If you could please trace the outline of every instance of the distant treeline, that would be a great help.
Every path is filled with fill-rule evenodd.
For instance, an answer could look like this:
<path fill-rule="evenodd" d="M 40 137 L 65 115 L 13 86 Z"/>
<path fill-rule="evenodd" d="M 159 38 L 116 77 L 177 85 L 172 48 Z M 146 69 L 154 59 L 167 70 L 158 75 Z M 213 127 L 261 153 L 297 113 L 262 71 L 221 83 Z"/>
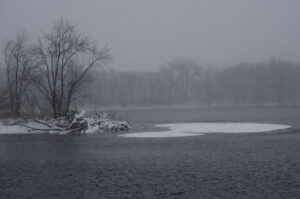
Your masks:
<path fill-rule="evenodd" d="M 243 63 L 231 66 L 221 68 L 213 67 L 202 67 L 195 61 L 180 59 L 175 59 L 162 67 L 156 72 L 132 72 L 104 71 L 100 73 L 95 73 L 95 80 L 92 84 L 86 102 L 90 103 L 94 106 L 120 105 L 124 107 L 131 105 L 136 105 L 140 106 L 149 105 L 166 105 L 170 106 L 178 104 L 195 104 L 211 106 L 218 106 L 239 105 L 244 106 L 253 105 L 258 106 L 271 105 L 297 105 L 300 100 L 300 64 L 273 59 L 264 62 L 250 63 Z"/>
<path fill-rule="evenodd" d="M 288 105 L 298 105 L 300 101 L 300 64 L 274 59 L 262 62 L 250 63 L 243 63 L 226 67 L 203 67 L 193 60 L 183 59 L 175 59 L 161 67 L 158 71 L 150 72 L 125 72 L 109 70 L 102 67 L 113 58 L 107 47 L 100 48 L 94 40 L 79 33 L 75 25 L 68 21 L 61 19 L 54 23 L 50 30 L 41 34 L 36 41 L 30 40 L 25 31 L 19 32 L 10 39 L 4 40 L 2 50 L 0 54 L 0 113 L 18 116 L 22 114 L 61 117 L 67 115 L 70 111 L 80 107 L 99 108 L 105 106 L 150 106 L 154 105 L 165 106 L 183 105 L 228 106 L 237 105 L 241 106 Z"/>

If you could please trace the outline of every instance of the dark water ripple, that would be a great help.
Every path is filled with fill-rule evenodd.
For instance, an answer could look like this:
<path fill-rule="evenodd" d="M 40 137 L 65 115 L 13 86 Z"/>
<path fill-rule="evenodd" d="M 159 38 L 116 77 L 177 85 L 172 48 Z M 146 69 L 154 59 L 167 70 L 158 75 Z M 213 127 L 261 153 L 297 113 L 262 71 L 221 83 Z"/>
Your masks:
<path fill-rule="evenodd" d="M 287 198 L 300 198 L 300 131 L 295 131 L 283 134 L 208 135 L 195 137 L 156 139 L 131 139 L 121 138 L 114 135 L 64 136 L 31 135 L 27 136 L 0 136 L 0 198 L 229 198 L 262 198 L 266 199 Z"/>

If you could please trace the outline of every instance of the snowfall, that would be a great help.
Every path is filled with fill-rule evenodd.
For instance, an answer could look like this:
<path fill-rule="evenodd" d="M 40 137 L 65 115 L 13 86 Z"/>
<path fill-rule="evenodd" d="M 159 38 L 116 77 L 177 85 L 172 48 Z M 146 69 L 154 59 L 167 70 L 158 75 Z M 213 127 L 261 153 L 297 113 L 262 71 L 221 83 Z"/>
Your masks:
<path fill-rule="evenodd" d="M 291 126 L 285 125 L 272 124 L 250 123 L 176 123 L 172 124 L 159 124 L 154 126 L 168 129 L 164 131 L 152 132 L 128 133 L 129 134 L 119 135 L 123 137 L 134 138 L 156 138 L 173 137 L 196 136 L 203 135 L 209 133 L 256 133 L 276 131 L 283 130 L 291 128 Z"/>

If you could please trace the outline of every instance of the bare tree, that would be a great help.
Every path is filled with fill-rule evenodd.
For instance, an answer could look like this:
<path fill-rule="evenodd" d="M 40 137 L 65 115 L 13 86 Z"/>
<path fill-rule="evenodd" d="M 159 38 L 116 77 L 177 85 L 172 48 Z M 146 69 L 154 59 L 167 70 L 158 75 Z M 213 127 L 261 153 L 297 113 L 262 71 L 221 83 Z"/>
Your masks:
<path fill-rule="evenodd" d="M 111 59 L 110 55 L 107 48 L 103 48 L 102 50 L 98 50 L 96 45 L 87 37 L 81 36 L 76 30 L 76 26 L 67 21 L 61 20 L 55 23 L 52 29 L 49 33 L 43 34 L 43 37 L 39 40 L 37 45 L 34 49 L 35 55 L 40 64 L 39 71 L 39 78 L 36 79 L 36 84 L 41 93 L 45 96 L 50 105 L 51 105 L 54 117 L 61 117 L 67 113 L 72 102 L 73 102 L 81 96 L 80 88 L 81 90 L 90 78 L 87 78 L 89 73 L 98 66 Z"/>
<path fill-rule="evenodd" d="M 3 48 L 5 62 L 6 74 L 9 95 L 10 109 L 13 114 L 19 115 L 20 113 L 25 93 L 29 85 L 33 79 L 33 72 L 37 66 L 33 62 L 32 56 L 31 55 L 31 51 L 24 32 L 19 32 L 14 39 L 9 40 L 5 41 Z"/>
<path fill-rule="evenodd" d="M 7 92 L 8 94 L 8 88 L 3 86 L 1 86 L 0 89 L 0 111 L 5 110 L 8 106 L 8 97 Z"/>

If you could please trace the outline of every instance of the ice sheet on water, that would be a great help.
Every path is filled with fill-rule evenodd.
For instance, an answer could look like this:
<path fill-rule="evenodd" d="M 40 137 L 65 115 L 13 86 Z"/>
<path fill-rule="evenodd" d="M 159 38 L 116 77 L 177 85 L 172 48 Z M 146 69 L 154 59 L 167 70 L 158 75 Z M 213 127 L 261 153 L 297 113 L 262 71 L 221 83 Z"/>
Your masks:
<path fill-rule="evenodd" d="M 157 132 L 150 132 L 132 133 L 121 135 L 122 137 L 145 138 L 153 138 L 172 137 L 176 137 L 193 136 L 202 135 L 208 133 L 253 133 L 266 132 L 278 130 L 282 130 L 290 128 L 290 126 L 286 125 L 271 124 L 251 123 L 176 123 L 172 124 L 164 124 L 154 125 L 157 127 L 161 127 L 168 128 L 169 130 Z"/>

